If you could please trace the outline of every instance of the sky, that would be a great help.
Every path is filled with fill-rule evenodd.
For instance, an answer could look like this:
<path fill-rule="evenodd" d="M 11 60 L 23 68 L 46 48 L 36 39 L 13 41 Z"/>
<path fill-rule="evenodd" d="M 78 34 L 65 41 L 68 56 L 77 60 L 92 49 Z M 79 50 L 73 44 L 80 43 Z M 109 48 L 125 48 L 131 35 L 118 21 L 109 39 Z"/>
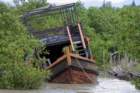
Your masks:
<path fill-rule="evenodd" d="M 114 7 L 120 7 L 124 5 L 130 5 L 131 4 L 133 0 L 105 0 L 106 2 L 109 1 L 111 2 Z M 81 0 L 80 1 L 87 7 L 93 6 L 97 6 L 98 7 L 102 5 L 104 0 Z M 58 5 L 56 4 L 63 4 L 72 3 L 78 1 L 80 0 L 77 0 L 48 0 L 49 4 L 50 3 Z M 8 3 L 10 3 L 11 4 L 13 0 L 0 0 L 1 1 Z M 136 4 L 136 5 L 140 5 L 140 0 L 135 0 Z"/>

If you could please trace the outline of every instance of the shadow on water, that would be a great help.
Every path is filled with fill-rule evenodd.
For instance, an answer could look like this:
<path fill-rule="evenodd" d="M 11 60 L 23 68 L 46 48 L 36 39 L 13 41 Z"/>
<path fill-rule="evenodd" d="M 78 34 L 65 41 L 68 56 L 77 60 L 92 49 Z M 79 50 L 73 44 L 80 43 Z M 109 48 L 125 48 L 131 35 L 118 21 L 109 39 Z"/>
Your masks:
<path fill-rule="evenodd" d="M 136 90 L 134 86 L 135 85 L 133 85 L 129 82 L 121 80 L 108 78 L 100 78 L 98 79 L 99 83 L 98 85 L 86 84 L 81 85 L 79 84 L 46 84 L 45 87 L 42 88 L 38 90 L 0 90 L 0 93 L 140 93 L 140 91 Z"/>

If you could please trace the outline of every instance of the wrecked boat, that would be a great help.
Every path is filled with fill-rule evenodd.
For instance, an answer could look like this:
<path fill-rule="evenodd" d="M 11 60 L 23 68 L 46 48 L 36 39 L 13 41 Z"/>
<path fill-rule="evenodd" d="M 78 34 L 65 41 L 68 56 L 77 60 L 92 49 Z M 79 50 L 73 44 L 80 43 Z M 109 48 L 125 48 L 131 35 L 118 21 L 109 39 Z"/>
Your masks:
<path fill-rule="evenodd" d="M 96 79 L 98 74 L 97 67 L 95 62 L 95 58 L 93 56 L 89 46 L 89 38 L 84 35 L 83 30 L 84 30 L 82 25 L 79 20 L 79 17 L 77 11 L 77 6 L 76 2 L 71 4 L 62 5 L 58 6 L 54 5 L 50 5 L 47 7 L 38 8 L 26 13 L 22 18 L 25 25 L 28 29 L 30 35 L 39 39 L 45 45 L 48 52 L 47 54 L 40 54 L 41 57 L 45 59 L 45 69 L 50 70 L 51 70 L 52 74 L 52 75 L 49 81 L 51 82 L 58 83 L 80 84 L 91 83 L 96 83 Z M 49 22 L 55 22 L 50 26 L 40 30 L 41 29 L 36 29 L 34 25 L 32 24 L 41 24 L 40 21 L 43 20 L 42 16 L 45 16 L 46 21 L 48 17 L 48 19 L 48 24 L 52 24 L 50 23 Z M 36 21 L 32 22 L 28 22 L 35 17 Z M 51 19 L 53 19 L 53 21 L 49 21 Z"/>

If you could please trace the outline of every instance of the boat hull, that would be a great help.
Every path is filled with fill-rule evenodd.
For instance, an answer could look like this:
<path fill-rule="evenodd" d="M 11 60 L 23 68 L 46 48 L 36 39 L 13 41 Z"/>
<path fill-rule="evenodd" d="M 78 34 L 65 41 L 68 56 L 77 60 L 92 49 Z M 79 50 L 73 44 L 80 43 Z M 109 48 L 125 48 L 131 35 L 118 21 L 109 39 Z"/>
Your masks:
<path fill-rule="evenodd" d="M 60 75 L 56 75 L 53 79 L 52 77 L 52 81 L 51 79 L 50 82 L 57 83 L 72 84 L 83 84 L 90 83 L 94 84 L 98 82 L 96 80 L 97 76 L 97 73 L 93 71 L 82 70 L 81 68 L 73 67 L 75 66 L 71 66 L 67 68 L 62 72 L 58 74 Z"/>
<path fill-rule="evenodd" d="M 69 63 L 67 58 L 68 57 L 64 55 L 64 56 L 59 59 L 58 60 L 55 64 L 50 67 L 49 70 L 51 70 L 52 74 L 51 78 L 50 78 L 49 82 L 56 83 L 72 84 L 79 84 L 96 83 L 98 74 L 97 68 L 96 64 L 92 60 L 86 59 L 83 57 L 72 55 L 70 57 L 71 61 L 69 65 L 68 63 Z"/>

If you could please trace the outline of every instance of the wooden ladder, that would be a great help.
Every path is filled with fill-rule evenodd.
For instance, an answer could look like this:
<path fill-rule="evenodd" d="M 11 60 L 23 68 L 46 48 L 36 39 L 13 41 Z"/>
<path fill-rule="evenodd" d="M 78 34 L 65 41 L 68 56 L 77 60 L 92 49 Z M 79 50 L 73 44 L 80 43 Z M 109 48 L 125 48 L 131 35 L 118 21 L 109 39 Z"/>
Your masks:
<path fill-rule="evenodd" d="M 80 37 L 80 40 L 74 40 L 71 33 L 69 26 L 67 26 L 67 31 L 70 42 L 71 46 L 73 52 L 80 55 L 80 56 L 87 57 L 88 57 L 88 54 L 85 42 L 84 37 L 82 31 L 82 29 L 80 23 L 77 24 L 78 28 L 78 32 Z"/>

